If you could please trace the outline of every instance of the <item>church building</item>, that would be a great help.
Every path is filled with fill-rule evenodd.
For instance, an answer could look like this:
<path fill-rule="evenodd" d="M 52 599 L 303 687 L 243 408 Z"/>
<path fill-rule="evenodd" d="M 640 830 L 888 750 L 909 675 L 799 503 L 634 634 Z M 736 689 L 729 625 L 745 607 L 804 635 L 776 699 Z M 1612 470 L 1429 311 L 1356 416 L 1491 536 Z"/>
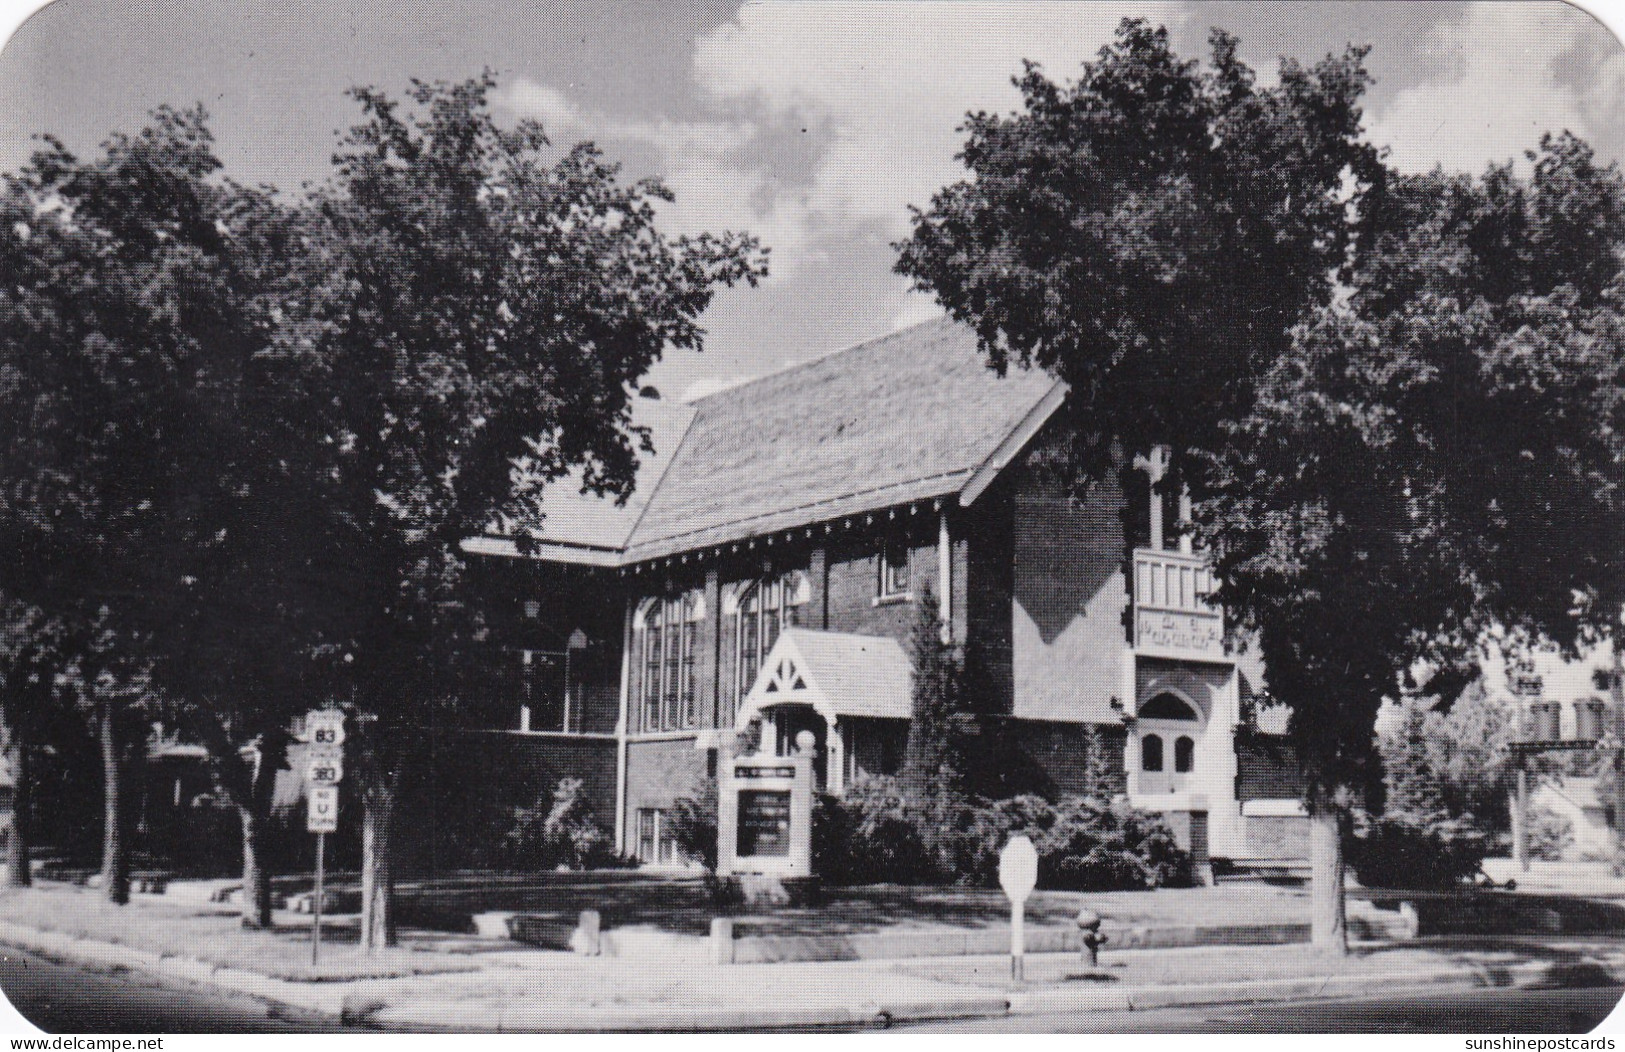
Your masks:
<path fill-rule="evenodd" d="M 902 763 L 911 708 L 910 640 L 927 593 L 939 607 L 943 633 L 975 666 L 970 701 L 984 730 L 966 760 L 982 785 L 1058 796 L 1081 789 L 1088 743 L 1104 748 L 1134 805 L 1164 814 L 1180 838 L 1220 859 L 1290 858 L 1306 855 L 1299 781 L 1274 710 L 1253 711 L 1262 676 L 1249 655 L 1226 653 L 1222 613 L 1206 601 L 1213 577 L 1178 525 L 1189 506 L 1152 489 L 1162 464 L 1155 450 L 1081 500 L 1050 469 L 1062 447 L 1066 386 L 1038 370 L 990 371 L 970 330 L 946 319 L 928 322 L 687 403 L 638 398 L 633 421 L 649 433 L 634 493 L 624 504 L 580 492 L 579 477 L 548 487 L 541 521 L 508 523 L 463 545 L 491 584 L 490 688 L 466 708 L 469 733 L 483 741 L 483 761 L 539 788 L 575 776 L 620 850 L 649 866 L 682 864 L 670 831 L 674 801 L 700 792 L 723 744 L 742 739 L 779 752 L 811 730 L 819 783 L 834 794 L 866 774 L 895 774 Z"/>

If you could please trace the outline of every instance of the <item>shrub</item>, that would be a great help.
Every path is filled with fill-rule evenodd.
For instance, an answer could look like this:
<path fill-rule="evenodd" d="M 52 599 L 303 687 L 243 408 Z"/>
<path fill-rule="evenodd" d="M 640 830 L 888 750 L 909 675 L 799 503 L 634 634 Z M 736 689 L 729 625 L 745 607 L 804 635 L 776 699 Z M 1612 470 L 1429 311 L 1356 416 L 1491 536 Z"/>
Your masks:
<path fill-rule="evenodd" d="M 1066 797 L 1054 805 L 1037 796 L 1026 795 L 983 804 L 973 809 L 961 840 L 958 870 L 962 882 L 983 886 L 997 886 L 998 856 L 1011 835 L 1024 832 L 1033 842 L 1039 857 L 1039 885 L 1049 889 L 1100 890 L 1159 887 L 1188 882 L 1190 861 L 1159 816 L 1137 810 L 1121 800 L 1107 802 L 1091 797 Z"/>
<path fill-rule="evenodd" d="M 616 862 L 608 837 L 595 821 L 582 792 L 582 779 L 564 777 L 551 794 L 539 797 L 534 807 L 513 809 L 513 823 L 505 838 L 513 858 L 526 868 L 549 869 L 564 867 L 573 869 L 596 868 Z"/>
<path fill-rule="evenodd" d="M 699 790 L 696 795 L 675 799 L 671 813 L 672 836 L 680 852 L 688 859 L 700 863 L 708 873 L 714 873 L 718 863 L 718 803 L 715 782 Z"/>
<path fill-rule="evenodd" d="M 1574 845 L 1575 837 L 1572 823 L 1568 817 L 1545 807 L 1529 808 L 1527 815 L 1527 847 L 1532 858 L 1554 861 L 1562 860 L 1566 850 Z"/>
<path fill-rule="evenodd" d="M 1368 887 L 1442 890 L 1452 888 L 1476 874 L 1491 847 L 1490 838 L 1478 828 L 1470 815 L 1452 819 L 1442 812 L 1423 814 L 1401 812 L 1375 817 L 1357 814 L 1355 835 L 1348 843 L 1348 860 L 1361 884 Z"/>
<path fill-rule="evenodd" d="M 923 840 L 896 780 L 889 777 L 862 777 L 848 786 L 844 796 L 819 795 L 815 809 L 813 824 L 813 871 L 831 884 L 859 884 L 882 883 L 907 884 L 932 883 L 942 879 Z"/>

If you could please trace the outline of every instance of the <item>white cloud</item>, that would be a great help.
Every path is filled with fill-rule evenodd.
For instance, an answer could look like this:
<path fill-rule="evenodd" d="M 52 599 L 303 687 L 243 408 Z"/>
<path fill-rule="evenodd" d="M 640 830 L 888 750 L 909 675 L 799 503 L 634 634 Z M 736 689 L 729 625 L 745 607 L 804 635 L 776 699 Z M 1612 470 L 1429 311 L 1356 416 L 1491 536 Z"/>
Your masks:
<path fill-rule="evenodd" d="M 1514 159 L 1523 164 L 1523 151 L 1536 147 L 1542 132 L 1567 129 L 1586 138 L 1596 134 L 1596 118 L 1617 108 L 1625 85 L 1625 57 L 1618 54 L 1598 66 L 1586 83 L 1566 86 L 1556 75 L 1578 44 L 1591 43 L 1600 29 L 1584 14 L 1561 3 L 1486 2 L 1469 6 L 1462 21 L 1438 25 L 1422 50 L 1450 59 L 1451 75 L 1404 88 L 1383 111 L 1367 115 L 1369 141 L 1391 147 L 1390 162 L 1403 171 L 1425 171 L 1440 163 L 1448 169 L 1479 173 L 1488 162 Z"/>
<path fill-rule="evenodd" d="M 553 87 L 520 77 L 500 90 L 496 103 L 516 115 L 538 119 L 555 139 L 583 137 L 603 142 L 633 142 L 657 151 L 661 175 L 677 197 L 673 204 L 660 206 L 662 227 L 672 234 L 749 230 L 774 250 L 773 280 L 783 280 L 792 262 L 808 258 L 807 222 L 799 193 L 782 185 L 776 175 L 760 166 L 743 163 L 737 158 L 760 132 L 751 120 L 678 121 L 664 118 L 647 120 L 631 119 L 582 109 Z"/>
<path fill-rule="evenodd" d="M 826 123 L 834 139 L 818 164 L 802 204 L 808 220 L 828 229 L 863 227 L 889 239 L 907 234 L 907 205 L 925 205 L 934 190 L 964 173 L 953 157 L 963 139 L 956 129 L 969 109 L 1013 110 L 1020 101 L 1010 81 L 1026 58 L 1041 62 L 1052 77 L 1068 78 L 1109 39 L 1122 16 L 1137 15 L 1172 26 L 1183 17 L 1175 4 L 925 2 L 825 1 L 745 4 L 735 20 L 697 41 L 695 63 L 698 85 L 718 101 L 753 104 L 781 120 L 801 117 Z"/>

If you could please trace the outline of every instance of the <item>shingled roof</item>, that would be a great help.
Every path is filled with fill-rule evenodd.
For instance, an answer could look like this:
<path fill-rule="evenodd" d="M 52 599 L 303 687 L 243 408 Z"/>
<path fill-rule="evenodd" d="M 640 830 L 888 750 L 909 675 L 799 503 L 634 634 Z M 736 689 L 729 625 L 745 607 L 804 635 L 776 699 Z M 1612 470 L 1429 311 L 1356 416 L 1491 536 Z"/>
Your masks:
<path fill-rule="evenodd" d="M 627 563 L 689 551 L 912 501 L 965 493 L 981 472 L 997 471 L 1014 451 L 1013 444 L 1053 410 L 1065 388 L 1043 372 L 1013 367 L 1001 378 L 986 367 L 972 331 L 941 318 L 704 397 L 683 408 L 656 402 L 637 405 L 634 420 L 654 427 L 655 456 L 644 455 L 634 499 L 624 509 L 608 510 L 609 501 L 578 493 L 579 481 L 562 480 L 543 495 L 544 521 L 523 525 L 544 545 L 543 557 L 570 558 L 569 547 L 619 553 L 616 562 Z M 675 450 L 661 448 L 676 439 Z"/>

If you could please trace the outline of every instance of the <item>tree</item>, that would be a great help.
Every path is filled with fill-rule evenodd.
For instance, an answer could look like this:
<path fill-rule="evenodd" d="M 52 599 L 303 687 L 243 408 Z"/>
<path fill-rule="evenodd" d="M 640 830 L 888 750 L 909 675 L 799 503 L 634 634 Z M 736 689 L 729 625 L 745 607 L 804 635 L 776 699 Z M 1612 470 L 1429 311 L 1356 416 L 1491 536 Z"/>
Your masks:
<path fill-rule="evenodd" d="M 407 110 L 376 89 L 355 90 L 364 116 L 338 149 L 334 178 L 317 199 L 323 225 L 313 255 L 326 279 L 308 301 L 310 345 L 321 362 L 328 501 L 338 533 L 330 594 L 340 597 L 343 628 L 320 651 L 340 698 L 356 710 L 358 776 L 363 803 L 363 946 L 370 952 L 392 939 L 390 849 L 397 792 L 418 735 L 454 696 L 460 668 L 483 632 L 469 597 L 460 541 L 504 519 L 516 506 L 537 506 L 540 486 L 582 465 L 589 489 L 625 496 L 646 437 L 629 423 L 633 384 L 668 347 L 700 349 L 704 335 L 696 320 L 717 287 L 758 279 L 766 265 L 753 240 L 742 235 L 665 238 L 656 227 L 656 205 L 672 196 L 657 180 L 625 183 L 590 143 L 554 154 L 539 124 L 498 129 L 488 111 L 490 74 L 461 84 L 413 84 Z"/>
<path fill-rule="evenodd" d="M 0 597 L 0 742 L 12 783 L 11 826 L 8 838 L 7 885 L 17 888 L 31 885 L 33 754 L 42 743 L 51 713 L 59 706 L 59 677 L 64 663 L 62 654 L 63 626 L 38 608 Z"/>
<path fill-rule="evenodd" d="M 1408 698 L 1400 703 L 1396 722 L 1377 735 L 1385 788 L 1383 809 L 1424 813 L 1435 810 L 1454 817 L 1471 816 L 1488 830 L 1505 831 L 1507 813 L 1507 795 L 1511 788 L 1512 764 L 1504 747 L 1517 739 L 1516 707 L 1503 698 L 1492 695 L 1478 680 L 1446 711 L 1437 711 L 1434 699 Z"/>
<path fill-rule="evenodd" d="M 911 639 L 912 693 L 911 714 L 899 784 L 914 817 L 926 849 L 942 873 L 952 869 L 948 838 L 954 819 L 963 771 L 963 759 L 959 745 L 966 721 L 960 710 L 963 692 L 961 663 L 953 645 L 945 640 L 939 605 L 929 589 L 921 597 Z"/>
<path fill-rule="evenodd" d="M 992 366 L 1033 361 L 1070 383 L 1074 474 L 1085 482 L 1112 470 L 1115 449 L 1172 448 L 1165 489 L 1192 491 L 1198 530 L 1224 583 L 1219 595 L 1236 635 L 1256 638 L 1309 774 L 1315 944 L 1345 952 L 1342 849 L 1350 808 L 1376 781 L 1372 723 L 1383 698 L 1398 694 L 1402 673 L 1424 659 L 1453 681 L 1486 628 L 1496 622 L 1566 641 L 1611 630 L 1619 609 L 1618 468 L 1621 458 L 1618 178 L 1570 136 L 1546 141 L 1529 182 L 1495 167 L 1481 180 L 1392 176 L 1360 137 L 1361 49 L 1304 69 L 1283 59 L 1279 86 L 1258 90 L 1226 33 L 1214 32 L 1212 70 L 1204 75 L 1169 52 L 1165 32 L 1128 20 L 1074 85 L 1056 86 L 1031 66 L 1021 80 L 1025 113 L 969 118 L 963 159 L 976 178 L 939 191 L 901 250 L 898 267 L 976 330 Z"/>
<path fill-rule="evenodd" d="M 1129 18 L 1073 84 L 1057 84 L 1030 62 L 1017 80 L 1025 110 L 1011 115 L 969 114 L 960 158 L 975 177 L 938 190 L 899 250 L 897 268 L 975 331 L 991 364 L 1001 371 L 1011 360 L 1043 367 L 1069 383 L 1074 467 L 1087 479 L 1114 473 L 1113 440 L 1132 452 L 1169 444 L 1176 454 L 1168 485 L 1179 486 L 1190 466 L 1181 451 L 1221 445 L 1226 425 L 1248 414 L 1259 377 L 1289 346 L 1289 329 L 1315 305 L 1326 303 L 1364 232 L 1347 214 L 1383 175 L 1375 150 L 1361 141 L 1359 98 L 1368 80 L 1357 48 L 1306 69 L 1283 60 L 1278 87 L 1259 89 L 1230 35 L 1214 30 L 1211 69 L 1204 73 L 1171 52 L 1166 30 Z"/>
<path fill-rule="evenodd" d="M 1314 761 L 1317 796 L 1346 797 L 1371 777 L 1370 728 L 1380 698 L 1398 696 L 1404 671 L 1423 660 L 1456 683 L 1423 689 L 1454 697 L 1493 629 L 1519 645 L 1547 638 L 1571 650 L 1586 639 L 1617 633 L 1624 565 L 1618 543 L 1625 362 L 1618 289 L 1625 230 L 1619 174 L 1594 165 L 1588 148 L 1568 136 L 1544 139 L 1528 180 L 1493 165 L 1483 178 L 1395 177 L 1366 203 L 1376 247 L 1352 269 L 1349 303 L 1326 306 L 1292 332 L 1292 350 L 1263 377 L 1253 412 L 1209 460 L 1208 490 L 1198 512 L 1224 584 L 1223 602 L 1257 630 L 1273 687 L 1294 705 L 1292 731 Z M 1335 917 L 1317 912 L 1331 942 L 1344 939 Z M 1572 230 L 1582 212 L 1603 230 L 1598 236 Z M 1332 851 L 1327 818 L 1316 833 Z"/>
<path fill-rule="evenodd" d="M 1385 178 L 1377 153 L 1361 140 L 1359 99 L 1368 80 L 1358 48 L 1306 68 L 1283 59 L 1278 86 L 1259 89 L 1229 35 L 1215 30 L 1208 72 L 1172 53 L 1165 30 L 1124 19 L 1114 38 L 1070 85 L 1056 84 L 1030 63 L 1019 80 L 1024 112 L 968 117 L 962 159 L 975 177 L 938 191 L 902 246 L 897 267 L 975 330 L 992 367 L 1035 363 L 1070 384 L 1071 468 L 1081 487 L 1118 470 L 1117 450 L 1144 451 L 1167 445 L 1173 454 L 1163 487 L 1205 497 L 1216 481 L 1200 453 L 1228 448 L 1294 342 L 1293 325 L 1332 301 L 1335 285 L 1370 241 L 1359 206 Z M 1348 625 L 1327 609 L 1305 608 L 1261 626 L 1275 693 L 1307 710 L 1341 712 L 1320 691 Z M 1344 719 L 1304 720 L 1306 755 L 1342 780 L 1344 746 L 1365 758 L 1380 690 Z M 1339 825 L 1315 836 L 1317 889 L 1342 888 Z M 1311 797 L 1319 815 L 1333 814 L 1332 794 Z M 1322 912 L 1342 920 L 1341 897 L 1325 899 Z M 1317 942 L 1342 945 L 1341 931 L 1320 928 Z M 1283 642 L 1270 634 L 1284 627 L 1304 630 Z"/>
<path fill-rule="evenodd" d="M 221 181 L 203 111 L 165 108 L 135 135 L 113 135 L 92 160 L 81 160 L 49 137 L 21 172 L 6 177 L 0 200 L 0 260 L 9 280 L 0 292 L 0 481 L 0 536 L 11 555 L 0 574 L 4 592 L 63 621 L 80 669 L 78 689 L 103 737 L 106 808 L 104 873 L 107 895 L 120 902 L 127 896 L 128 848 L 124 775 L 145 743 L 143 710 L 157 699 L 158 637 L 188 609 L 188 594 L 225 536 L 219 508 L 238 499 L 239 477 L 216 469 L 240 447 L 231 430 L 242 418 L 242 365 L 257 350 L 260 331 L 235 278 L 229 245 L 243 190 Z"/>

